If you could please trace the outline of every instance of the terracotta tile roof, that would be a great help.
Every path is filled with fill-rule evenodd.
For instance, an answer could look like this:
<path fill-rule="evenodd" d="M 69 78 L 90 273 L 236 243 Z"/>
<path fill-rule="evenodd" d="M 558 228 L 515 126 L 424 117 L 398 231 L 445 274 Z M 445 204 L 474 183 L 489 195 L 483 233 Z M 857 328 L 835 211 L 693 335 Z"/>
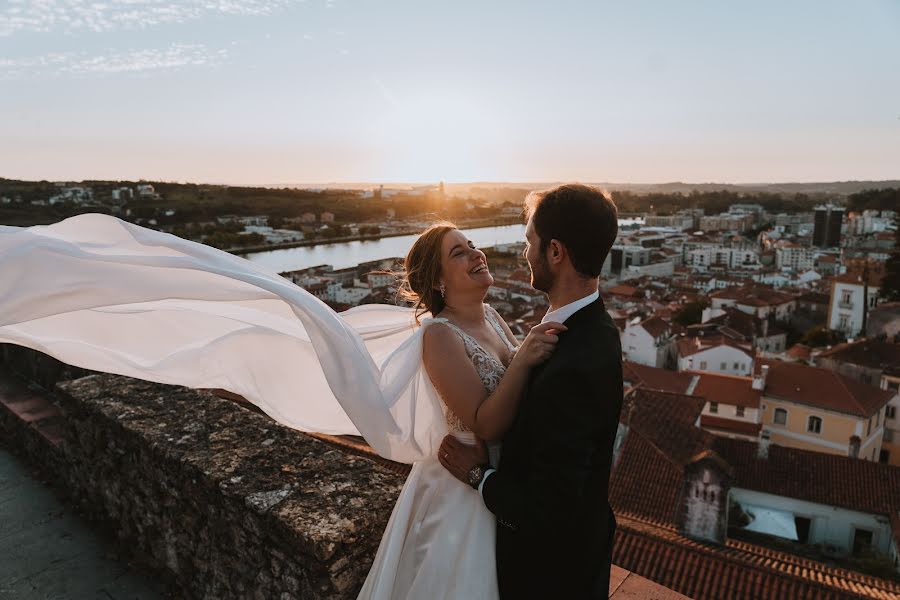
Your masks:
<path fill-rule="evenodd" d="M 874 369 L 888 370 L 900 366 L 900 345 L 884 341 L 872 339 L 862 339 L 855 342 L 838 344 L 831 349 L 823 352 L 818 355 L 820 357 L 867 367 Z"/>
<path fill-rule="evenodd" d="M 740 333 L 744 338 L 749 340 L 762 333 L 761 321 L 755 316 L 733 307 L 724 307 L 724 314 L 711 318 L 703 324 L 712 323 L 726 326 Z"/>
<path fill-rule="evenodd" d="M 694 378 L 693 375 L 645 365 L 625 360 L 623 364 L 623 373 L 625 380 L 634 385 L 640 384 L 642 388 L 685 394 Z"/>
<path fill-rule="evenodd" d="M 625 512 L 616 512 L 618 525 L 613 552 L 613 562 L 619 566 L 696 600 L 749 599 L 766 599 L 842 600 L 850 598 L 895 599 L 900 597 L 900 584 L 829 565 L 742 541 L 728 540 L 724 547 L 698 542 L 681 535 L 672 527 L 657 524 Z"/>
<path fill-rule="evenodd" d="M 741 287 L 732 287 L 710 293 L 711 298 L 731 299 L 740 304 L 752 306 L 772 306 L 784 304 L 794 299 L 791 295 L 777 291 L 765 286 L 745 286 Z"/>
<path fill-rule="evenodd" d="M 842 456 L 770 444 L 767 459 L 757 458 L 757 442 L 717 437 L 713 448 L 734 468 L 737 487 L 839 507 L 888 516 L 900 510 L 900 467 Z"/>
<path fill-rule="evenodd" d="M 863 284 L 863 278 L 861 274 L 849 272 L 831 278 L 832 282 L 837 283 L 854 284 L 862 286 Z M 868 277 L 868 285 L 876 287 L 880 286 L 881 281 L 883 274 L 874 270 L 869 272 Z"/>
<path fill-rule="evenodd" d="M 900 540 L 900 467 L 771 445 L 767 459 L 757 459 L 757 445 L 753 442 L 716 437 L 693 426 L 703 401 L 680 395 L 637 389 L 627 397 L 622 417 L 631 426 L 610 479 L 610 501 L 618 522 L 613 558 L 615 564 L 697 600 L 764 598 L 835 600 L 847 598 L 900 598 L 900 584 L 732 538 L 722 546 L 695 541 L 679 533 L 675 521 L 685 466 L 700 454 L 721 457 L 730 469 L 737 487 L 891 516 L 891 524 L 896 537 Z"/>
<path fill-rule="evenodd" d="M 677 342 L 678 355 L 682 357 L 690 356 L 720 346 L 728 346 L 739 350 L 752 359 L 754 355 L 753 351 L 740 343 L 724 335 L 717 335 L 705 337 L 700 336 L 679 338 Z"/>
<path fill-rule="evenodd" d="M 752 389 L 752 378 L 720 374 L 697 372 L 698 380 L 692 392 L 693 396 L 700 397 L 708 401 L 713 401 L 723 404 L 748 408 L 759 409 L 760 403 L 760 391 Z"/>
<path fill-rule="evenodd" d="M 709 415 L 701 415 L 701 427 L 709 429 L 724 431 L 743 435 L 758 436 L 762 426 L 761 424 Z"/>
<path fill-rule="evenodd" d="M 607 290 L 607 293 L 614 295 L 628 297 L 639 297 L 643 295 L 634 287 L 620 284 L 612 287 Z"/>
<path fill-rule="evenodd" d="M 683 468 L 671 462 L 645 437 L 639 433 L 629 432 L 622 447 L 620 457 L 610 477 L 609 502 L 615 513 L 624 512 L 632 512 L 656 523 L 673 524 L 683 477 Z"/>
<path fill-rule="evenodd" d="M 776 398 L 868 418 L 883 407 L 893 396 L 893 392 L 862 383 L 828 369 L 819 368 L 796 363 L 759 358 L 754 365 L 754 373 L 760 373 L 762 365 L 769 365 L 769 370 L 764 395 Z"/>
<path fill-rule="evenodd" d="M 711 447 L 715 436 L 695 426 L 704 405 L 704 400 L 685 395 L 644 389 L 639 387 L 626 396 L 621 413 L 621 421 L 630 428 L 611 476 L 609 501 L 614 510 L 632 511 L 652 520 L 663 523 L 673 523 L 675 509 L 683 478 L 683 468 L 696 456 Z"/>
<path fill-rule="evenodd" d="M 670 324 L 657 316 L 653 316 L 647 319 L 638 324 L 642 327 L 654 338 L 658 338 L 666 334 L 666 332 L 670 330 Z"/>

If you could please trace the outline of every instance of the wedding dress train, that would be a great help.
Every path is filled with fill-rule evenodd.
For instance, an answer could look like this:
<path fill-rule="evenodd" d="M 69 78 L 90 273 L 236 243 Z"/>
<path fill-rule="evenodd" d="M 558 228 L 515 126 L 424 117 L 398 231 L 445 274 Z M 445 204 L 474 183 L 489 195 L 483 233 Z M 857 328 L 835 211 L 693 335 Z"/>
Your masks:
<path fill-rule="evenodd" d="M 418 327 L 412 309 L 382 305 L 365 305 L 337 314 L 315 297 L 276 274 L 248 261 L 210 247 L 103 215 L 85 214 L 48 226 L 24 228 L 0 226 L 0 341 L 30 347 L 75 366 L 193 388 L 221 388 L 243 396 L 279 422 L 302 431 L 361 435 L 384 458 L 415 465 L 394 509 L 362 598 L 495 598 L 494 521 L 474 490 L 450 477 L 434 456 L 445 433 L 471 437 L 457 426 L 448 427 L 448 414 L 425 372 L 421 359 L 423 330 L 440 320 L 424 319 Z"/>

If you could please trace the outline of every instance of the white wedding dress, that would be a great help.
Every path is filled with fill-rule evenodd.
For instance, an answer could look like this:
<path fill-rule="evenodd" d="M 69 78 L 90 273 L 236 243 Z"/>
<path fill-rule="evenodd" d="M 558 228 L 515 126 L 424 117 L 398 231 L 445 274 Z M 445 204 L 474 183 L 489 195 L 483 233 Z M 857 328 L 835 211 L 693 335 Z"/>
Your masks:
<path fill-rule="evenodd" d="M 422 332 L 440 319 L 424 319 L 418 327 L 412 309 L 383 305 L 365 305 L 338 314 L 303 289 L 254 263 L 215 249 L 103 215 L 87 213 L 52 225 L 24 228 L 0 226 L 0 341 L 32 348 L 79 367 L 194 388 L 221 388 L 243 396 L 281 423 L 302 431 L 362 435 L 381 457 L 414 465 L 394 510 L 373 567 L 361 594 L 368 598 L 496 598 L 493 518 L 475 491 L 452 478 L 434 458 L 445 433 L 471 437 L 445 409 L 422 365 Z M 469 339 L 465 344 L 488 390 L 502 375 L 502 364 L 487 365 L 492 358 Z"/>
<path fill-rule="evenodd" d="M 496 574 L 495 551 L 496 520 L 486 508 L 477 491 L 457 480 L 433 456 L 415 463 L 406 481 L 393 511 L 374 562 L 359 596 L 360 600 L 428 599 L 499 599 Z M 445 319 L 431 319 L 432 323 L 442 322 L 453 329 L 463 340 L 467 353 L 489 394 L 494 391 L 505 373 L 505 367 L 472 337 Z M 444 406 L 449 431 L 463 442 L 474 443 L 474 435 L 450 409 Z M 511 351 L 515 350 L 492 311 L 488 309 L 486 313 L 489 322 Z M 493 445 L 488 448 L 492 465 L 497 467 L 499 447 Z"/>

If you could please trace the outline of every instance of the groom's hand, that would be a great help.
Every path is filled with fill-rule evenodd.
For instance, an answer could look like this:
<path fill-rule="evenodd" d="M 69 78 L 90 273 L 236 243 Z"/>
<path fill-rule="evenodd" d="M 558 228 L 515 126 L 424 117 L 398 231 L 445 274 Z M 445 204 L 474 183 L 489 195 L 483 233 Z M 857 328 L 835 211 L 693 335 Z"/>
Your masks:
<path fill-rule="evenodd" d="M 451 435 L 446 435 L 441 445 L 438 454 L 439 461 L 454 477 L 468 485 L 468 473 L 471 468 L 488 462 L 488 454 L 486 446 L 482 440 L 476 438 L 475 446 L 467 445 Z"/>

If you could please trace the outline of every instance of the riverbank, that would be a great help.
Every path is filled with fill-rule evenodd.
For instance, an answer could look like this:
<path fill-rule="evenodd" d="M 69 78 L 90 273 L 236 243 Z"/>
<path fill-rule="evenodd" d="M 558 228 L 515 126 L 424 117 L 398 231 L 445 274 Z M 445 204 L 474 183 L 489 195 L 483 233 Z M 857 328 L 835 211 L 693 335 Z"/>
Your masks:
<path fill-rule="evenodd" d="M 414 235 L 422 232 L 422 226 L 411 227 L 402 230 L 372 235 L 358 235 L 337 237 L 324 239 L 320 238 L 309 240 L 233 248 L 224 250 L 230 253 L 238 255 L 244 255 L 275 250 L 331 244 L 362 241 L 376 241 L 381 239 Z M 461 221 L 456 223 L 459 228 L 464 230 L 469 229 L 514 225 L 522 224 L 522 217 L 504 217 L 500 218 L 481 219 Z"/>

